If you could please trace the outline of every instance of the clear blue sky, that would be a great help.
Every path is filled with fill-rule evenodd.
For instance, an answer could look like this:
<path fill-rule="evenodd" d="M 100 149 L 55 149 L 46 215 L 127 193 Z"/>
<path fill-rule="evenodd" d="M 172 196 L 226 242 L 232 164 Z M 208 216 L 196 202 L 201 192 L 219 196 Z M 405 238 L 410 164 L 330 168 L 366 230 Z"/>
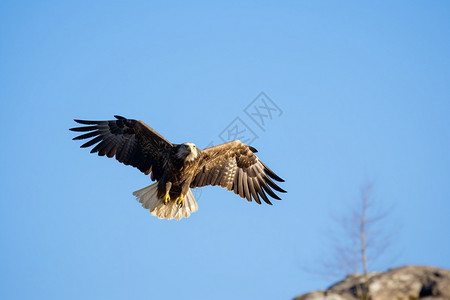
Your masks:
<path fill-rule="evenodd" d="M 399 253 L 394 263 L 377 266 L 382 269 L 407 264 L 423 264 L 450 268 L 450 83 L 450 5 L 445 1 L 380 1 L 373 5 L 356 1 L 216 2 L 212 2 L 88 1 L 1 1 L 0 8 L 0 114 L 3 128 L 0 160 L 0 299 L 289 299 L 302 292 L 327 287 L 331 282 L 310 275 L 302 269 L 330 251 L 324 235 L 332 214 L 343 215 L 358 198 L 362 185 L 371 180 L 375 185 L 374 198 L 391 210 L 388 226 L 401 227 L 389 255 Z M 259 137 L 252 143 L 259 151 L 259 157 L 287 181 L 281 186 L 290 192 L 272 206 L 252 204 L 219 187 L 208 187 L 196 193 L 200 210 L 184 221 L 165 221 L 153 217 L 135 201 L 132 192 L 149 184 L 149 178 L 112 160 L 91 155 L 72 140 L 73 118 L 110 119 L 114 113 L 143 120 L 172 142 L 194 142 L 201 148 L 220 141 L 219 135 L 237 116 Z M 267 121 L 263 131 L 243 111 L 262 90 L 284 112 Z"/>

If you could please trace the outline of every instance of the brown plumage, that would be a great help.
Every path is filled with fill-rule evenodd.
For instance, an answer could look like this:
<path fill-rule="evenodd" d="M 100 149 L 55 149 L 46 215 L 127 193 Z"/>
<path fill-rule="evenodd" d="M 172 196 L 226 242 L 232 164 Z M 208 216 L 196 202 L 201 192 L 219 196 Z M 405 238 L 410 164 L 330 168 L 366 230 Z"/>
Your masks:
<path fill-rule="evenodd" d="M 285 181 L 271 170 L 255 155 L 256 149 L 237 140 L 201 150 L 191 143 L 177 144 L 172 144 L 150 127 L 141 121 L 115 116 L 117 120 L 103 121 L 96 121 L 74 120 L 84 126 L 69 129 L 78 132 L 88 132 L 74 138 L 74 140 L 91 139 L 81 146 L 82 148 L 94 146 L 91 151 L 101 156 L 114 157 L 120 162 L 137 168 L 146 175 L 150 174 L 155 183 L 134 193 L 143 206 L 149 209 L 152 214 L 167 219 L 187 217 L 198 209 L 197 204 L 190 189 L 210 185 L 223 187 L 250 201 L 254 200 L 259 204 L 263 201 L 271 205 L 269 197 L 280 200 L 273 190 L 285 193 L 273 180 L 281 182 Z"/>

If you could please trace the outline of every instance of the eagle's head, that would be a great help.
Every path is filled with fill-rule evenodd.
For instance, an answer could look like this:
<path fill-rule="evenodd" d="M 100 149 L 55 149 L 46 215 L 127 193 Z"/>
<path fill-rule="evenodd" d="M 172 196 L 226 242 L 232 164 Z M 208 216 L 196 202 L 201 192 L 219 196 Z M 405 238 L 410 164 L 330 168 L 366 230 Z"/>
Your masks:
<path fill-rule="evenodd" d="M 180 159 L 184 160 L 189 162 L 195 160 L 198 156 L 198 151 L 196 145 L 192 143 L 187 142 L 180 145 L 179 146 L 177 150 L 176 156 Z"/>

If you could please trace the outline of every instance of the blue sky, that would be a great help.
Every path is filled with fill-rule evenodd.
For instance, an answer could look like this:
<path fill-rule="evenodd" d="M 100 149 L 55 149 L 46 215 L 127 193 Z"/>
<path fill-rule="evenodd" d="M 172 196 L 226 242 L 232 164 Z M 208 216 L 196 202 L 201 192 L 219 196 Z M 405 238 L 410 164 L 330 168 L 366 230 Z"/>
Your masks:
<path fill-rule="evenodd" d="M 383 227 L 397 233 L 384 263 L 372 266 L 372 270 L 411 264 L 421 264 L 449 268 L 450 188 L 450 17 L 450 5 L 444 1 L 378 1 L 375 5 L 353 1 L 220 2 L 82 1 L 1 1 L 0 8 L 0 114 L 3 126 L 0 167 L 0 299 L 289 299 L 302 292 L 326 287 L 333 282 L 304 271 L 332 251 L 326 237 L 332 215 L 344 215 L 357 204 L 361 189 L 367 182 L 374 182 L 373 198 L 379 206 L 391 209 Z M 289 192 L 271 206 L 249 203 L 218 187 L 208 187 L 196 192 L 200 210 L 182 222 L 159 220 L 138 205 L 131 193 L 149 184 L 149 178 L 112 160 L 91 155 L 72 140 L 73 119 L 110 119 L 115 114 L 144 121 L 174 143 L 193 142 L 200 148 L 221 141 L 219 136 L 237 116 L 259 137 L 251 144 L 259 150 L 259 157 L 287 181 L 281 186 Z M 260 129 L 243 110 L 263 91 L 282 110 Z"/>

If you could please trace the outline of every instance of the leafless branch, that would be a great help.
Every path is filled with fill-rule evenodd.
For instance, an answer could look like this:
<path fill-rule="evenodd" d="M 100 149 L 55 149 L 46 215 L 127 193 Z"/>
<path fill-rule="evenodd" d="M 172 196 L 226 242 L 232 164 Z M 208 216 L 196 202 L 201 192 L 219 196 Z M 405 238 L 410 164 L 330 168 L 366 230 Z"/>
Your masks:
<path fill-rule="evenodd" d="M 370 182 L 363 187 L 358 204 L 350 208 L 347 216 L 331 216 L 335 226 L 327 232 L 327 237 L 332 247 L 332 255 L 327 259 L 322 261 L 321 265 L 324 271 L 320 273 L 333 277 L 345 275 L 346 276 L 357 273 L 361 274 L 361 276 L 355 276 L 357 282 L 355 282 L 356 292 L 359 299 L 364 300 L 368 300 L 368 274 L 372 269 L 373 263 L 386 253 L 386 251 L 391 245 L 395 231 L 391 231 L 386 221 L 389 215 L 389 210 L 381 210 L 380 204 L 373 199 L 373 186 Z"/>

